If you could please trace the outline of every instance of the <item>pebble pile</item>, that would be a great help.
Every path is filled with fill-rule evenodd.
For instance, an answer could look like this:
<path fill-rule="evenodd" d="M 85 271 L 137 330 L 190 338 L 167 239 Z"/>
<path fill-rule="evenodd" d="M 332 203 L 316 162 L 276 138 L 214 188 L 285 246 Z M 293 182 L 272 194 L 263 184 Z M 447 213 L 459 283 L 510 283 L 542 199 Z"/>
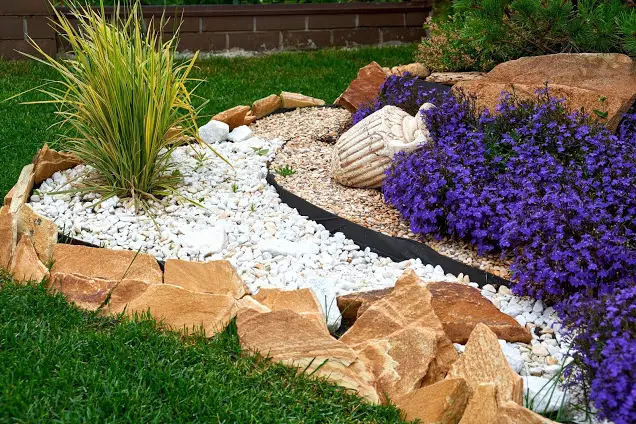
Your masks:
<path fill-rule="evenodd" d="M 204 147 L 182 146 L 175 151 L 172 161 L 183 176 L 182 197 L 169 196 L 154 204 L 153 218 L 145 214 L 136 215 L 133 204 L 114 197 L 94 206 L 99 199 L 93 194 L 55 194 L 78 184 L 92 170 L 84 165 L 53 175 L 32 194 L 30 203 L 35 211 L 53 220 L 66 235 L 98 246 L 147 252 L 160 260 L 175 258 L 196 261 L 227 259 L 233 264 L 252 292 L 265 287 L 292 289 L 310 287 L 317 293 L 331 329 L 338 327 L 340 314 L 335 301 L 336 296 L 352 292 L 391 287 L 406 268 L 411 268 L 425 281 L 444 281 L 471 284 L 468 276 L 447 274 L 439 265 L 423 263 L 418 259 L 397 263 L 369 251 L 361 249 L 341 233 L 331 234 L 321 225 L 302 216 L 281 201 L 276 192 L 266 181 L 268 165 L 283 142 L 277 139 L 269 140 L 252 137 L 239 142 L 220 142 L 213 147 L 232 164 L 233 169 Z M 514 369 L 529 379 L 527 386 L 539 388 L 560 371 L 569 347 L 559 333 L 560 325 L 553 309 L 531 299 L 515 297 L 507 287 L 484 286 L 481 292 L 501 310 L 532 330 L 533 340 L 531 345 L 501 342 L 505 354 Z M 558 408 L 561 398 L 551 395 L 550 408 Z M 460 352 L 464 347 L 455 345 Z"/>

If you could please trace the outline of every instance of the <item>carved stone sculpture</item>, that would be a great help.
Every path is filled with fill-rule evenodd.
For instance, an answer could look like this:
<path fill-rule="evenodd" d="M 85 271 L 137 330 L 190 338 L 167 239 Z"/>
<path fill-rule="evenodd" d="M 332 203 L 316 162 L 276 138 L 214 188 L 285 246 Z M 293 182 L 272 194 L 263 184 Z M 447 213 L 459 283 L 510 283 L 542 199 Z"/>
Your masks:
<path fill-rule="evenodd" d="M 345 186 L 361 188 L 376 188 L 380 187 L 385 177 L 384 173 L 390 164 L 394 155 L 401 151 L 413 151 L 418 145 L 430 142 L 430 135 L 422 117 L 421 113 L 436 106 L 430 103 L 424 103 L 415 118 L 396 106 L 386 106 L 363 119 L 341 135 L 334 147 L 332 159 L 332 174 L 335 180 Z"/>

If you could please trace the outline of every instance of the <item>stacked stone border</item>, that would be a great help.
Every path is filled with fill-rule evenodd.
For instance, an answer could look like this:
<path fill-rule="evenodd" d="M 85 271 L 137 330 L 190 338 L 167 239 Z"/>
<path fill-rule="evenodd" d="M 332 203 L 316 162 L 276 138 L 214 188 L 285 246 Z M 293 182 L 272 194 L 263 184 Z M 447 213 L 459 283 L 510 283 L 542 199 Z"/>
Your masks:
<path fill-rule="evenodd" d="M 168 35 L 174 30 L 176 23 L 183 17 L 179 50 L 190 51 L 219 52 L 232 49 L 242 49 L 248 51 L 260 51 L 290 49 L 306 49 L 363 45 L 374 45 L 393 42 L 415 42 L 426 36 L 422 24 L 431 11 L 431 0 L 391 3 L 304 4 L 264 5 L 211 5 L 166 7 L 165 16 L 171 19 L 165 29 Z M 33 37 L 48 55 L 64 48 L 61 41 L 55 37 L 48 18 L 52 12 L 47 7 L 47 0 L 4 1 L 0 9 L 0 56 L 13 59 L 23 57 L 15 50 L 33 52 L 27 41 L 27 36 Z M 164 12 L 164 7 L 144 6 L 143 11 L 145 19 L 159 20 Z M 70 17 L 68 8 L 57 8 L 62 13 Z M 106 8 L 106 13 L 112 13 L 112 8 Z"/>

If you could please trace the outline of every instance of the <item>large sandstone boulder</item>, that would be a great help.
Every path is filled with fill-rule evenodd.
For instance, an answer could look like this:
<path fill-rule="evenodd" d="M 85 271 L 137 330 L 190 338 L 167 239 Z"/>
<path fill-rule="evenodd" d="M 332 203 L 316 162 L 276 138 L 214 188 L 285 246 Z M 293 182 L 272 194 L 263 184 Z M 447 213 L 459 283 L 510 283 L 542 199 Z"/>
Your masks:
<path fill-rule="evenodd" d="M 163 283 L 178 286 L 191 291 L 212 294 L 219 294 L 228 295 L 238 300 L 250 292 L 232 265 L 227 261 L 223 260 L 206 262 L 204 263 L 170 259 L 165 262 Z"/>
<path fill-rule="evenodd" d="M 226 123 L 229 127 L 230 131 L 245 124 L 245 118 L 250 110 L 250 106 L 237 106 L 224 111 L 223 111 L 213 117 L 212 120 L 218 121 Z"/>
<path fill-rule="evenodd" d="M 284 290 L 272 288 L 264 288 L 259 290 L 257 294 L 253 296 L 254 300 L 273 311 L 278 311 L 287 309 L 295 312 L 300 315 L 312 320 L 328 335 L 329 332 L 326 321 L 319 302 L 314 292 L 308 288 L 293 290 Z"/>
<path fill-rule="evenodd" d="M 237 313 L 237 327 L 241 346 L 245 349 L 259 352 L 275 361 L 298 368 L 308 374 L 326 378 L 341 386 L 354 390 L 371 402 L 378 402 L 378 395 L 373 386 L 373 377 L 368 371 L 364 362 L 359 359 L 355 351 L 340 341 L 325 333 L 323 328 L 312 319 L 287 309 L 269 312 L 255 305 L 253 300 L 242 300 L 242 306 Z"/>
<path fill-rule="evenodd" d="M 362 292 L 357 292 L 339 296 L 337 298 L 337 305 L 342 314 L 343 323 L 353 324 L 362 313 L 365 310 L 372 304 L 389 294 L 394 288 L 388 288 L 386 289 L 373 290 Z"/>
<path fill-rule="evenodd" d="M 430 292 L 421 283 L 418 276 L 411 270 L 407 270 L 397 282 L 391 294 L 376 302 L 366 310 L 340 339 L 363 357 L 374 374 L 378 393 L 385 393 L 392 398 L 409 392 L 425 385 L 434 383 L 444 378 L 452 363 L 458 358 L 450 340 L 446 337 L 441 323 L 433 311 Z"/>
<path fill-rule="evenodd" d="M 17 225 L 18 237 L 29 236 L 32 242 L 38 257 L 42 263 L 47 263 L 51 260 L 57 241 L 58 230 L 56 225 L 50 220 L 34 212 L 28 204 L 22 204 L 17 213 Z"/>
<path fill-rule="evenodd" d="M 471 395 L 471 390 L 463 379 L 447 379 L 426 387 L 421 388 L 401 396 L 396 397 L 392 400 L 406 415 L 406 420 L 419 420 L 418 422 L 424 424 L 454 424 L 458 423 L 462 416 Z"/>
<path fill-rule="evenodd" d="M 39 184 L 52 176 L 56 172 L 72 168 L 80 164 L 81 160 L 71 153 L 61 152 L 49 148 L 47 144 L 45 144 L 36 155 L 33 161 L 35 167 L 34 171 L 35 175 L 35 184 Z"/>
<path fill-rule="evenodd" d="M 293 108 L 312 107 L 325 105 L 325 101 L 323 100 L 304 95 L 303 94 L 287 92 L 283 91 L 280 95 L 281 102 L 283 108 Z"/>
<path fill-rule="evenodd" d="M 21 282 L 33 281 L 38 283 L 48 276 L 48 270 L 38 257 L 36 250 L 29 235 L 23 235 L 18 242 L 9 267 L 9 271 L 15 280 Z"/>
<path fill-rule="evenodd" d="M 497 387 L 497 400 L 499 404 L 508 401 L 512 401 L 522 404 L 523 390 L 523 379 L 511 369 L 502 351 L 496 335 L 485 324 L 478 324 L 473 331 L 465 347 L 465 351 L 461 356 L 452 366 L 448 374 L 448 378 L 463 378 L 472 390 L 476 390 L 480 384 L 494 382 Z"/>
<path fill-rule="evenodd" d="M 251 113 L 255 118 L 255 119 L 259 119 L 270 114 L 274 112 L 282 107 L 282 101 L 279 95 L 272 94 L 272 95 L 266 97 L 256 101 L 252 104 Z"/>
<path fill-rule="evenodd" d="M 535 91 L 544 87 L 548 81 L 552 97 L 565 97 L 571 110 L 583 110 L 604 124 L 612 131 L 616 129 L 623 115 L 636 102 L 636 67 L 630 57 L 620 54 L 583 53 L 578 54 L 562 53 L 552 55 L 527 57 L 503 63 L 497 66 L 484 77 L 470 82 L 456 84 L 455 88 L 477 96 L 477 105 L 493 111 L 498 103 L 502 91 L 511 91 L 514 87 L 514 92 L 522 97 L 535 97 Z"/>
<path fill-rule="evenodd" d="M 335 102 L 353 113 L 359 108 L 371 103 L 379 94 L 382 85 L 385 81 L 387 76 L 381 66 L 375 62 L 371 62 L 370 64 L 360 69 L 356 78 Z"/>
<path fill-rule="evenodd" d="M 18 241 L 17 225 L 17 221 L 15 214 L 9 213 L 9 206 L 5 206 L 0 209 L 0 268 L 7 269 L 9 268 L 12 257 Z"/>
<path fill-rule="evenodd" d="M 491 424 L 495 418 L 498 412 L 498 406 L 496 396 L 496 385 L 493 383 L 482 383 L 477 386 L 466 408 L 459 424 Z"/>
<path fill-rule="evenodd" d="M 491 423 L 494 424 L 556 424 L 555 422 L 544 417 L 528 409 L 521 406 L 515 402 L 509 401 L 500 406 L 497 415 Z"/>

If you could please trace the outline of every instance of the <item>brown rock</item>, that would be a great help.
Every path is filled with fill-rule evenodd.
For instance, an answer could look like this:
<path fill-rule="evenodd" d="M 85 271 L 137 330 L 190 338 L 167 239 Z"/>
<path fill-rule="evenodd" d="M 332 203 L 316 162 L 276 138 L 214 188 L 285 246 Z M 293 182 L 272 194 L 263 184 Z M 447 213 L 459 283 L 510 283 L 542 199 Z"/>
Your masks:
<path fill-rule="evenodd" d="M 426 79 L 426 81 L 431 82 L 452 86 L 458 83 L 463 82 L 468 82 L 476 80 L 482 77 L 487 74 L 484 72 L 432 72 Z"/>
<path fill-rule="evenodd" d="M 9 213 L 9 206 L 5 206 L 0 209 L 0 268 L 8 270 L 10 265 L 11 260 L 18 241 L 17 228 L 17 220 L 15 214 Z"/>
<path fill-rule="evenodd" d="M 286 92 L 282 91 L 280 96 L 282 103 L 282 108 L 292 108 L 311 107 L 325 105 L 325 101 L 297 93 Z"/>
<path fill-rule="evenodd" d="M 20 239 L 14 252 L 9 270 L 13 276 L 14 279 L 21 282 L 32 281 L 39 283 L 48 275 L 48 271 L 45 265 L 41 263 L 31 240 L 28 235 L 23 235 Z"/>
<path fill-rule="evenodd" d="M 360 107 L 370 103 L 377 97 L 380 92 L 381 87 L 387 77 L 381 66 L 375 62 L 371 62 L 370 64 L 360 69 L 356 79 L 352 81 L 349 86 L 335 103 L 342 106 L 353 113 Z"/>
<path fill-rule="evenodd" d="M 10 204 L 16 191 L 16 187 L 14 185 L 5 196 L 3 205 L 8 207 Z"/>
<path fill-rule="evenodd" d="M 273 94 L 269 96 L 255 101 L 252 105 L 251 112 L 253 116 L 257 119 L 259 119 L 270 114 L 274 112 L 282 107 L 282 101 L 279 95 Z"/>
<path fill-rule="evenodd" d="M 412 76 L 420 78 L 424 78 L 428 77 L 431 73 L 423 64 L 419 63 L 413 63 L 406 65 L 402 65 L 394 67 L 390 70 L 393 75 L 403 76 L 408 73 Z"/>
<path fill-rule="evenodd" d="M 498 410 L 496 395 L 496 385 L 493 383 L 483 383 L 478 385 L 474 391 L 473 395 L 464 412 L 461 420 L 458 424 L 491 424 L 497 414 Z"/>
<path fill-rule="evenodd" d="M 224 111 L 214 116 L 212 119 L 213 120 L 224 122 L 229 126 L 230 131 L 237 127 L 241 126 L 245 124 L 245 118 L 247 114 L 250 110 L 250 106 L 237 106 L 230 109 Z"/>
<path fill-rule="evenodd" d="M 244 120 L 244 125 L 250 125 L 254 123 L 259 118 L 256 118 L 253 114 L 252 116 L 251 110 L 246 116 Z"/>
<path fill-rule="evenodd" d="M 206 262 L 205 263 L 168 259 L 165 264 L 163 280 L 165 284 L 175 285 L 194 292 L 229 295 L 235 299 L 239 299 L 250 292 L 232 265 L 227 261 L 223 260 Z"/>
<path fill-rule="evenodd" d="M 430 293 L 412 270 L 407 270 L 398 280 L 392 292 L 369 307 L 339 340 L 359 352 L 375 375 L 378 391 L 393 396 L 404 394 L 423 385 L 434 383 L 444 378 L 451 364 L 458 358 L 450 340 L 446 337 L 441 323 L 433 311 Z"/>
<path fill-rule="evenodd" d="M 312 290 L 308 288 L 293 290 L 287 290 L 263 288 L 259 290 L 257 294 L 252 298 L 272 311 L 276 311 L 288 309 L 300 315 L 312 320 L 329 335 L 329 331 L 320 304 L 316 296 Z"/>
<path fill-rule="evenodd" d="M 110 280 L 117 281 L 124 280 L 139 281 L 148 284 L 162 284 L 163 276 L 158 264 L 152 255 L 122 250 L 122 251 L 63 244 L 57 244 L 54 249 L 53 258 L 54 265 L 51 270 L 51 278 L 53 279 L 57 273 L 69 274 L 90 279 Z"/>
<path fill-rule="evenodd" d="M 499 404 L 511 400 L 521 404 L 523 393 L 523 380 L 509 366 L 500 346 L 496 335 L 485 324 L 477 324 L 468 341 L 463 354 L 452 366 L 447 377 L 464 378 L 471 389 L 476 391 L 478 384 L 493 382 L 497 385 L 497 399 Z"/>
<path fill-rule="evenodd" d="M 165 326 L 174 330 L 183 330 L 189 332 L 203 328 L 207 337 L 211 337 L 219 332 L 223 331 L 236 314 L 237 306 L 234 298 L 227 295 L 219 295 L 193 292 L 180 287 L 167 284 L 149 285 L 144 292 L 126 304 L 125 312 L 129 315 L 142 314 L 149 310 L 151 315 Z M 112 312 L 119 312 L 117 307 L 113 307 Z"/>
<path fill-rule="evenodd" d="M 490 422 L 493 424 L 555 424 L 554 422 L 528 409 L 521 406 L 515 402 L 509 401 L 500 406 L 498 414 L 493 421 Z"/>
<path fill-rule="evenodd" d="M 342 315 L 342 320 L 347 322 L 352 323 L 371 305 L 391 292 L 394 288 L 389 288 L 385 289 L 375 290 L 353 293 L 337 297 L 337 305 Z"/>
<path fill-rule="evenodd" d="M 30 237 L 39 258 L 42 263 L 46 264 L 51 260 L 56 243 L 58 234 L 57 227 L 52 221 L 35 213 L 29 205 L 23 203 L 17 213 L 17 224 L 18 238 L 26 235 Z"/>
<path fill-rule="evenodd" d="M 428 283 L 427 287 L 432 295 L 432 304 L 436 314 L 442 323 L 447 336 L 455 343 L 465 344 L 476 325 L 481 322 L 486 325 L 501 339 L 511 342 L 517 342 L 530 343 L 532 339 L 530 332 L 519 324 L 515 319 L 497 309 L 489 300 L 482 296 L 479 290 L 463 284 L 440 282 Z"/>
<path fill-rule="evenodd" d="M 378 402 L 378 396 L 372 384 L 373 377 L 355 352 L 343 343 L 326 334 L 314 321 L 287 309 L 260 314 L 257 310 L 248 307 L 239 311 L 236 322 L 242 348 L 260 352 L 275 361 L 298 368 L 308 374 L 326 378 L 344 387 L 354 390 L 371 402 Z"/>
<path fill-rule="evenodd" d="M 34 171 L 34 165 L 32 164 L 24 166 L 20 174 L 17 182 L 5 199 L 5 205 L 9 206 L 11 212 L 14 213 L 27 201 L 33 188 L 35 176 Z"/>
<path fill-rule="evenodd" d="M 498 65 L 483 78 L 475 81 L 457 84 L 455 87 L 477 96 L 477 105 L 493 111 L 499 100 L 502 91 L 510 91 L 514 88 L 515 93 L 523 98 L 536 98 L 535 90 L 543 88 L 548 81 L 551 96 L 567 99 L 568 107 L 574 111 L 583 108 L 586 113 L 603 123 L 612 131 L 616 129 L 623 115 L 636 102 L 636 68 L 632 59 L 625 55 L 588 53 L 578 54 L 560 54 L 522 58 Z M 603 114 L 608 113 L 606 118 L 600 117 L 595 110 Z"/>
<path fill-rule="evenodd" d="M 454 424 L 458 423 L 462 416 L 471 395 L 471 390 L 463 379 L 448 379 L 392 399 L 398 408 L 404 412 L 408 421 L 419 419 L 422 424 Z"/>
<path fill-rule="evenodd" d="M 33 161 L 35 167 L 34 171 L 35 175 L 35 184 L 39 184 L 52 176 L 56 172 L 72 168 L 80 164 L 81 160 L 71 153 L 61 152 L 49 148 L 47 144 L 45 144 L 36 155 Z"/>

